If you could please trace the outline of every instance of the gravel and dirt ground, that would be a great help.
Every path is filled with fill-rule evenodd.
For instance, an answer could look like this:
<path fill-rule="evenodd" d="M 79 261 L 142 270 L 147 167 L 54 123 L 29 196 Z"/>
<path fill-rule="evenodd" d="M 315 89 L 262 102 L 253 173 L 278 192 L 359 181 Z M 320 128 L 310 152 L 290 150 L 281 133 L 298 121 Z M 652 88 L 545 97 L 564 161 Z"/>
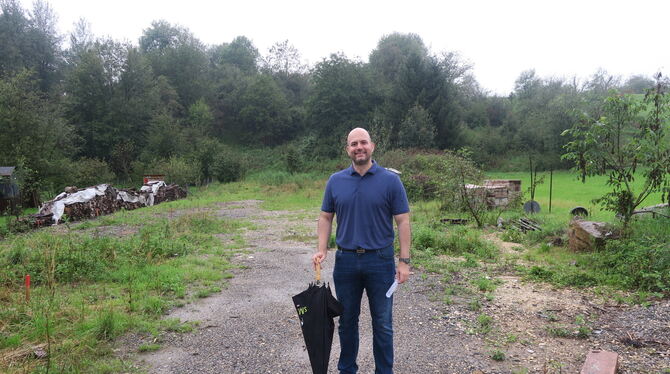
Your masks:
<path fill-rule="evenodd" d="M 454 296 L 448 303 L 444 301 L 445 284 L 441 276 L 416 271 L 408 283 L 401 285 L 396 293 L 394 311 L 396 373 L 455 373 L 577 373 L 590 349 L 602 349 L 617 352 L 620 356 L 620 373 L 630 374 L 651 373 L 670 373 L 670 302 L 666 300 L 647 307 L 610 305 L 591 297 L 589 293 L 577 290 L 556 289 L 544 284 L 526 283 L 512 274 L 494 274 L 501 282 L 489 300 L 474 309 L 470 298 Z M 153 353 L 137 353 L 140 345 L 153 342 L 156 338 L 138 335 L 128 336 L 118 341 L 118 353 L 150 373 L 289 373 L 294 374 L 311 373 L 297 316 L 290 297 L 305 289 L 313 277 L 311 260 L 315 240 L 303 240 L 315 236 L 316 212 L 264 211 L 258 200 L 222 204 L 215 213 L 222 217 L 253 221 L 258 229 L 246 231 L 244 235 L 249 248 L 233 260 L 241 266 L 222 292 L 173 311 L 167 317 L 198 322 L 196 330 L 190 333 L 165 333 L 156 340 L 163 348 Z M 365 307 L 361 319 L 361 341 L 359 357 L 359 373 L 374 373 L 369 313 Z M 335 334 L 329 372 L 337 374 L 336 363 L 339 352 L 339 340 Z M 588 338 L 562 337 L 575 335 L 576 319 L 588 328 Z M 325 264 L 323 278 L 330 281 L 334 257 L 332 252 Z M 482 327 L 481 315 L 492 317 L 485 332 Z M 497 241 L 498 245 L 509 249 L 510 244 Z"/>

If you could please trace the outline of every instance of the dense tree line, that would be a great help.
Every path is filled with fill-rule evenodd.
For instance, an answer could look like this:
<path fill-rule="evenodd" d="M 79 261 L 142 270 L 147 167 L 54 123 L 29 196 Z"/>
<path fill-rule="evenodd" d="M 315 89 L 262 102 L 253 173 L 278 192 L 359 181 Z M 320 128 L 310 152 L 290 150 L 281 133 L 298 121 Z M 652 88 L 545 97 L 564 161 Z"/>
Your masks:
<path fill-rule="evenodd" d="M 382 152 L 401 148 L 472 149 L 475 160 L 487 167 L 504 167 L 500 160 L 513 160 L 515 155 L 535 153 L 546 167 L 559 167 L 564 139 L 559 135 L 574 124 L 583 112 L 597 113 L 610 89 L 640 94 L 654 82 L 642 76 L 634 76 L 624 83 L 600 70 L 585 82 L 540 78 L 532 71 L 522 72 L 509 96 L 490 95 L 480 87 L 472 75 L 470 66 L 453 52 L 433 53 L 418 35 L 396 33 L 383 36 L 365 63 L 336 52 L 310 67 L 302 64 L 300 54 L 288 41 L 278 42 L 263 55 L 245 35 L 218 45 L 205 45 L 186 28 L 157 20 L 146 28 L 136 44 L 94 36 L 85 20 L 77 23 L 67 39 L 56 31 L 56 16 L 47 3 L 38 0 L 31 11 L 22 8 L 17 0 L 0 0 L 0 165 L 18 165 L 25 186 L 40 190 L 56 190 L 68 184 L 80 184 L 95 180 L 86 173 L 123 180 L 150 170 L 181 170 L 185 183 L 235 179 L 240 148 L 281 148 L 289 169 L 296 169 L 302 159 L 331 158 L 340 155 L 346 130 L 360 125 L 370 128 Z"/>

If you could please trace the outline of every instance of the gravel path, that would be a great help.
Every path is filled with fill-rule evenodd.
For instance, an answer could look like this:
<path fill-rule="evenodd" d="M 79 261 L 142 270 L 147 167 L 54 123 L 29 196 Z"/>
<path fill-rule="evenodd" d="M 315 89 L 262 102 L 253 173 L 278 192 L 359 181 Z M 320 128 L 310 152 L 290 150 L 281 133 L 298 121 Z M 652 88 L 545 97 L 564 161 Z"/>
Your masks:
<path fill-rule="evenodd" d="M 395 372 L 399 374 L 433 373 L 452 374 L 557 373 L 578 372 L 588 350 L 594 348 L 608 349 L 621 353 L 622 374 L 663 373 L 670 356 L 670 351 L 654 342 L 646 341 L 647 346 L 636 348 L 617 339 L 632 326 L 639 326 L 634 335 L 639 340 L 654 338 L 665 342 L 670 334 L 670 303 L 666 301 L 650 308 L 608 308 L 608 314 L 574 290 L 557 290 L 543 284 L 526 284 L 511 276 L 501 276 L 503 283 L 496 292 L 494 301 L 483 306 L 482 310 L 474 311 L 463 301 L 446 304 L 442 301 L 444 284 L 438 275 L 417 273 L 396 291 L 394 310 L 395 345 Z M 250 251 L 233 259 L 242 266 L 222 292 L 173 311 L 167 317 L 200 322 L 198 327 L 192 334 L 167 333 L 161 337 L 163 348 L 155 352 L 135 355 L 134 360 L 149 373 L 210 373 L 251 374 L 272 373 L 311 374 L 298 319 L 290 297 L 305 289 L 313 277 L 311 262 L 314 244 L 287 240 L 292 235 L 315 235 L 317 211 L 299 214 L 295 212 L 265 211 L 259 208 L 260 200 L 222 204 L 216 215 L 253 221 L 260 229 L 247 231 L 245 235 Z M 546 310 L 559 310 L 556 315 L 568 322 L 578 313 L 585 313 L 598 333 L 586 340 L 560 339 L 547 336 Z M 360 374 L 374 373 L 369 312 L 364 301 L 361 319 L 361 342 L 358 362 Z M 483 312 L 493 317 L 495 331 L 488 335 L 474 334 L 476 319 Z M 140 344 L 150 342 L 145 338 L 135 336 L 123 340 L 126 351 L 136 352 Z M 337 373 L 336 364 L 339 353 L 339 340 L 335 333 L 329 373 Z M 324 265 L 322 276 L 325 281 L 332 280 L 333 252 Z M 499 349 L 506 352 L 506 361 L 492 361 L 491 352 Z M 518 337 L 517 342 L 501 344 L 511 333 Z M 651 319 L 641 322 L 642 317 Z"/>
<path fill-rule="evenodd" d="M 292 227 L 311 227 L 315 231 L 315 219 L 292 220 L 291 227 L 286 227 L 286 217 L 295 216 L 294 212 L 268 212 L 257 208 L 259 201 L 247 201 L 222 208 L 220 215 L 253 220 L 261 229 L 247 232 L 246 237 L 254 252 L 238 256 L 235 261 L 247 269 L 237 271 L 227 288 L 220 293 L 174 311 L 167 317 L 190 321 L 199 321 L 200 325 L 195 332 L 188 334 L 169 333 L 163 337 L 163 348 L 156 352 L 138 355 L 137 360 L 150 373 L 306 373 L 311 373 L 297 316 L 290 297 L 304 290 L 314 275 L 310 266 L 313 244 L 283 241 L 282 237 L 289 235 Z M 467 373 L 488 366 L 481 362 L 486 353 L 474 336 L 462 336 L 452 319 L 445 318 L 435 303 L 428 300 L 435 281 L 429 277 L 424 279 L 415 275 L 410 282 L 400 286 L 395 297 L 394 317 L 396 356 L 396 373 Z M 358 362 L 360 373 L 374 373 L 369 312 L 364 302 L 361 320 L 361 343 Z M 336 362 L 339 352 L 339 340 L 335 333 L 329 372 L 336 373 Z M 333 252 L 324 265 L 322 276 L 324 280 L 332 279 Z M 462 358 L 464 352 L 470 352 L 467 358 Z M 458 344 L 452 344 L 457 335 Z"/>

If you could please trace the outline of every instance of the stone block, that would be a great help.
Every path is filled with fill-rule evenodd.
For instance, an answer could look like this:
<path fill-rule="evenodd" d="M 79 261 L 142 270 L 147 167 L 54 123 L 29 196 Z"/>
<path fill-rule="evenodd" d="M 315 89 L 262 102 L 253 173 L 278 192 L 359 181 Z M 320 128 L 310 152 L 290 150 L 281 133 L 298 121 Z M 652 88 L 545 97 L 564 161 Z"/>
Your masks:
<path fill-rule="evenodd" d="M 592 350 L 588 355 L 582 368 L 579 374 L 616 374 L 618 369 L 618 353 L 596 350 Z"/>

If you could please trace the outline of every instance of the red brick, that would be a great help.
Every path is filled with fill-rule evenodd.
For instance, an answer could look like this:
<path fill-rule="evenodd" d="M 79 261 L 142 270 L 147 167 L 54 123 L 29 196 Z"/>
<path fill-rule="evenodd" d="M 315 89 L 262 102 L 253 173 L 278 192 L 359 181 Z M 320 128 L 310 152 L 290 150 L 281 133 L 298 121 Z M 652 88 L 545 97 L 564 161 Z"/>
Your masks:
<path fill-rule="evenodd" d="M 586 360 L 581 370 L 580 374 L 616 374 L 618 369 L 618 353 L 596 350 L 592 350 L 587 356 Z"/>

